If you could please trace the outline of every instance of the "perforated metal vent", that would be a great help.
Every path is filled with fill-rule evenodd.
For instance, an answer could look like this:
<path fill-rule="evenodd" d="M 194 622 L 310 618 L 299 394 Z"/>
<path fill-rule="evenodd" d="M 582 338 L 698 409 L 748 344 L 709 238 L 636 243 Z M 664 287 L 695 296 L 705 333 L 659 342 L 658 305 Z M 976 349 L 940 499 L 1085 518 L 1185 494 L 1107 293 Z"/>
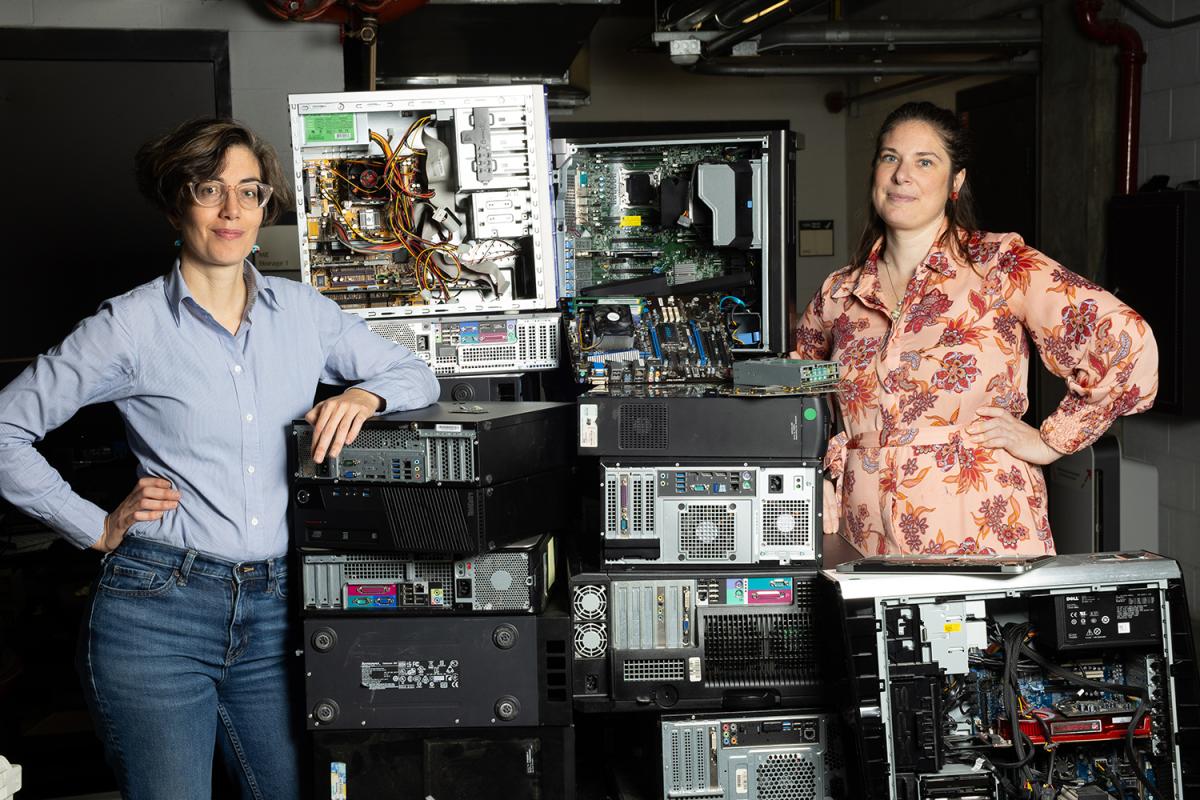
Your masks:
<path fill-rule="evenodd" d="M 685 676 L 686 662 L 682 659 L 653 660 L 649 659 L 632 659 L 624 662 L 622 671 L 623 679 L 628 682 L 648 682 L 678 680 L 683 680 Z"/>
<path fill-rule="evenodd" d="M 473 347 L 462 347 L 459 352 L 460 363 L 465 367 L 485 363 L 489 366 L 515 366 L 518 355 L 517 345 L 512 344 L 492 345 Z"/>
<path fill-rule="evenodd" d="M 529 566 L 528 555 L 523 553 L 494 553 L 478 558 L 475 563 L 475 590 L 474 598 L 477 606 L 486 610 L 493 607 L 510 610 L 529 606 Z"/>
<path fill-rule="evenodd" d="M 589 620 L 597 620 L 605 618 L 607 611 L 607 587 L 596 585 L 582 585 L 574 588 L 572 600 L 572 610 L 576 619 Z"/>
<path fill-rule="evenodd" d="M 389 428 L 363 427 L 352 446 L 357 449 L 401 449 L 410 450 L 419 448 L 419 433 L 407 428 Z"/>
<path fill-rule="evenodd" d="M 585 623 L 575 625 L 574 636 L 574 647 L 576 658 L 598 658 L 603 656 L 607 651 L 608 640 L 606 626 L 601 623 Z"/>
<path fill-rule="evenodd" d="M 475 474 L 473 438 L 469 436 L 431 437 L 427 439 L 428 474 L 432 480 L 469 482 L 477 479 Z"/>
<path fill-rule="evenodd" d="M 308 477 L 315 477 L 315 463 L 311 458 L 312 446 L 312 428 L 299 428 L 296 438 L 297 444 L 298 470 L 301 476 Z"/>
<path fill-rule="evenodd" d="M 619 524 L 621 476 L 611 471 L 606 474 L 605 485 L 605 532 L 611 536 L 619 535 L 620 531 Z"/>
<path fill-rule="evenodd" d="M 710 794 L 705 791 L 712 789 L 709 780 L 709 742 L 716 732 L 715 726 L 703 727 L 674 727 L 670 734 L 670 770 L 668 790 L 673 795 L 677 793 L 687 793 L 688 798 L 723 797 L 723 793 Z"/>
<path fill-rule="evenodd" d="M 414 325 L 394 320 L 367 320 L 368 327 L 374 332 L 381 337 L 403 345 L 413 352 L 417 352 L 417 336 Z"/>
<path fill-rule="evenodd" d="M 782 613 L 746 613 L 708 614 L 703 617 L 706 673 L 709 685 L 725 687 L 746 687 L 780 685 L 800 685 L 817 680 L 817 663 L 812 614 L 805 610 Z"/>
<path fill-rule="evenodd" d="M 519 357 L 525 363 L 533 362 L 548 365 L 557 365 L 559 332 L 558 319 L 554 318 L 523 324 L 519 323 L 517 328 Z"/>
<path fill-rule="evenodd" d="M 618 448 L 624 450 L 666 450 L 669 446 L 668 407 L 662 403 L 631 403 L 622 404 L 619 413 Z"/>
<path fill-rule="evenodd" d="M 708 503 L 682 503 L 679 515 L 679 551 L 684 560 L 702 560 L 727 559 L 736 555 L 737 529 L 735 507 Z"/>
<path fill-rule="evenodd" d="M 349 582 L 364 580 L 408 580 L 407 567 L 408 562 L 400 560 L 367 555 L 344 555 L 345 560 L 342 567 L 344 579 Z"/>
<path fill-rule="evenodd" d="M 756 800 L 818 800 L 817 767 L 810 753 L 777 753 L 759 757 L 755 765 Z"/>
<path fill-rule="evenodd" d="M 838 724 L 832 723 L 827 726 L 826 737 L 827 741 L 823 757 L 823 764 L 827 781 L 831 774 L 840 772 L 844 766 L 841 737 Z"/>
<path fill-rule="evenodd" d="M 812 503 L 806 500 L 771 500 L 763 502 L 762 508 L 763 530 L 762 542 L 765 547 L 797 548 L 808 548 L 812 546 Z"/>

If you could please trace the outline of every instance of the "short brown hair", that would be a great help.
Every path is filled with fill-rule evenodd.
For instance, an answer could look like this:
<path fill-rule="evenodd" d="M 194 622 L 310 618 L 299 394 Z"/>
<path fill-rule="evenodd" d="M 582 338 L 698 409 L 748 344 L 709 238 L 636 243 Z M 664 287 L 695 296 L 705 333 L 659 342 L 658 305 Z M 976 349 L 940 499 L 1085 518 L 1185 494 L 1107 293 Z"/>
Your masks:
<path fill-rule="evenodd" d="M 264 210 L 263 224 L 268 225 L 276 221 L 284 210 L 292 207 L 292 191 L 273 147 L 244 124 L 232 119 L 202 118 L 186 122 L 167 134 L 143 144 L 135 156 L 135 171 L 138 187 L 145 197 L 172 218 L 180 218 L 193 203 L 188 183 L 213 179 L 220 172 L 228 148 L 239 145 L 247 147 L 257 159 L 262 171 L 261 180 L 272 187 L 273 192 Z"/>

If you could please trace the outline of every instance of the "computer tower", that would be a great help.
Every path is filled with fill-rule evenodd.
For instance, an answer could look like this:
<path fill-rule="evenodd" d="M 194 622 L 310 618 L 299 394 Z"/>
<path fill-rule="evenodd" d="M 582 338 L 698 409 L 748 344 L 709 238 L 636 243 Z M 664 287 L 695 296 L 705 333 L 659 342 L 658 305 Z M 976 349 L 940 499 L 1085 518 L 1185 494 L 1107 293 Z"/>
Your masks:
<path fill-rule="evenodd" d="M 542 613 L 556 579 L 557 552 L 553 535 L 544 534 L 493 551 L 458 560 L 403 557 L 380 554 L 301 550 L 298 556 L 302 573 L 302 612 L 307 615 L 424 614 L 444 616 L 489 613 Z"/>
<path fill-rule="evenodd" d="M 789 349 L 789 309 L 794 297 L 795 218 L 794 203 L 796 134 L 786 130 L 759 130 L 723 133 L 702 133 L 703 123 L 696 123 L 697 130 L 687 134 L 649 135 L 642 131 L 619 137 L 570 136 L 553 139 L 558 219 L 563 229 L 558 240 L 560 293 L 563 298 L 611 295 L 616 291 L 662 295 L 720 291 L 735 301 L 735 347 L 745 352 L 782 352 Z"/>
<path fill-rule="evenodd" d="M 1177 562 L 1140 551 L 1059 556 L 1024 572 L 1008 575 L 958 574 L 929 566 L 899 573 L 825 572 L 838 597 L 847 683 L 838 693 L 855 736 L 855 756 L 847 773 L 858 781 L 853 796 L 874 800 L 1020 796 L 1019 785 L 1053 783 L 1062 796 L 1083 796 L 1094 787 L 1125 796 L 1156 796 L 1162 800 L 1181 800 L 1200 793 L 1200 692 L 1188 606 Z"/>
<path fill-rule="evenodd" d="M 441 402 L 418 409 L 392 412 L 365 421 L 355 441 L 343 447 L 338 456 L 329 456 L 319 465 L 312 460 L 312 425 L 300 419 L 292 423 L 289 441 L 289 466 L 297 485 L 321 485 L 340 482 L 424 485 L 468 484 L 475 486 L 489 486 L 544 472 L 569 468 L 571 458 L 572 410 L 569 403 L 532 402 Z"/>
<path fill-rule="evenodd" d="M 554 240 L 554 214 L 545 93 L 543 86 L 444 87 L 351 93 L 289 95 L 289 101 L 302 279 L 352 313 L 371 320 L 471 313 L 485 315 L 553 310 L 558 298 Z"/>
<path fill-rule="evenodd" d="M 448 621 L 432 617 L 310 617 L 303 620 L 304 644 L 305 698 L 308 728 L 337 730 L 562 725 L 571 723 L 569 638 L 571 622 L 564 613 L 551 611 L 539 616 L 467 616 Z"/>
<path fill-rule="evenodd" d="M 830 418 L 823 396 L 801 395 L 746 397 L 720 394 L 715 387 L 703 385 L 611 387 L 591 391 L 577 398 L 579 455 L 617 458 L 697 459 L 702 458 L 761 460 L 766 459 L 822 459 L 828 442 Z"/>
<path fill-rule="evenodd" d="M 358 731 L 315 731 L 309 734 L 312 752 L 311 782 L 314 797 L 383 798 L 390 800 L 508 800 L 571 800 L 576 796 L 574 727 L 562 726 Z"/>
<path fill-rule="evenodd" d="M 674 566 L 749 564 L 819 564 L 821 549 L 821 522 L 820 489 L 822 470 L 820 461 L 719 463 L 713 462 L 663 463 L 622 461 L 601 463 L 604 496 L 603 543 L 606 564 Z"/>
<path fill-rule="evenodd" d="M 663 799 L 708 798 L 715 800 L 756 800 L 760 798 L 787 798 L 791 800 L 828 800 L 847 797 L 837 718 L 833 715 L 788 711 L 766 715 L 716 714 L 662 717 Z"/>
<path fill-rule="evenodd" d="M 570 581 L 575 708 L 582 711 L 623 711 L 643 709 L 759 709 L 802 705 L 819 701 L 823 693 L 815 571 L 737 572 L 732 571 L 652 572 L 640 569 L 622 573 L 574 574 Z"/>
<path fill-rule="evenodd" d="M 436 555 L 441 557 L 466 556 L 491 551 L 534 534 L 563 531 L 568 522 L 569 474 L 560 469 L 487 486 L 391 484 L 297 480 L 293 483 L 291 501 L 292 533 L 297 546 L 326 549 Z"/>

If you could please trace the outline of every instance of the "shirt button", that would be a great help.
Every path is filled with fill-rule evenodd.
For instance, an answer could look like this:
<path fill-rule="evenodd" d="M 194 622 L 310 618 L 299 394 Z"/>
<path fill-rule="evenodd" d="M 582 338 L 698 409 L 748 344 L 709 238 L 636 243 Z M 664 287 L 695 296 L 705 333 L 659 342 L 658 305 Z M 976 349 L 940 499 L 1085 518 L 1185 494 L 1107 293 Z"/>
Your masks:
<path fill-rule="evenodd" d="M 258 525 L 258 521 L 257 517 L 252 517 L 250 521 L 250 522 L 252 526 L 256 526 Z"/>
<path fill-rule="evenodd" d="M 255 471 L 255 466 L 251 465 L 247 467 L 247 472 L 252 475 Z"/>
<path fill-rule="evenodd" d="M 239 374 L 242 372 L 242 368 L 240 365 L 236 365 L 232 368 L 235 374 Z"/>
<path fill-rule="evenodd" d="M 253 419 L 253 415 L 249 413 L 245 415 L 245 418 L 247 422 L 251 422 Z"/>

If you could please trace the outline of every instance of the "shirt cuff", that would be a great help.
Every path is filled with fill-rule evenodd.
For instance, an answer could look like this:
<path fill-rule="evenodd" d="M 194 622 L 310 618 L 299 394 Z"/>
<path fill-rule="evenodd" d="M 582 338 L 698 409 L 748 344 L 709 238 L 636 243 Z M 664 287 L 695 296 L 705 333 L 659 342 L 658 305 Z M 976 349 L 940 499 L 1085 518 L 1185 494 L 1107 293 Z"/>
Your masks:
<path fill-rule="evenodd" d="M 74 494 L 62 508 L 57 520 L 53 524 L 71 544 L 81 549 L 90 548 L 99 541 L 103 533 L 105 520 L 107 513 L 93 503 Z"/>
<path fill-rule="evenodd" d="M 1072 454 L 1081 450 L 1092 444 L 1098 438 L 1100 434 L 1093 435 L 1090 430 L 1079 424 L 1069 417 L 1063 418 L 1053 414 L 1044 421 L 1039 430 L 1042 440 L 1053 449 L 1064 454 Z"/>

